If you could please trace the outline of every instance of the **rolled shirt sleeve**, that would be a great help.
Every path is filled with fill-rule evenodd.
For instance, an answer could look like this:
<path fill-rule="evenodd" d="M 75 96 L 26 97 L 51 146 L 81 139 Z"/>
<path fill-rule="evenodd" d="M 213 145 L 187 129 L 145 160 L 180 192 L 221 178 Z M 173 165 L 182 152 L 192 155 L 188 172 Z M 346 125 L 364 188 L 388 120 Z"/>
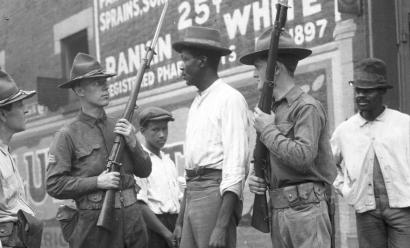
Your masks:
<path fill-rule="evenodd" d="M 249 127 L 248 108 L 245 99 L 239 94 L 234 94 L 228 98 L 222 112 L 221 129 L 223 148 L 223 160 L 222 181 L 220 186 L 221 194 L 222 195 L 227 191 L 231 191 L 237 195 L 241 200 L 242 196 L 242 192 L 245 180 L 245 175 L 249 161 L 249 146 L 248 148 L 249 140 Z"/>

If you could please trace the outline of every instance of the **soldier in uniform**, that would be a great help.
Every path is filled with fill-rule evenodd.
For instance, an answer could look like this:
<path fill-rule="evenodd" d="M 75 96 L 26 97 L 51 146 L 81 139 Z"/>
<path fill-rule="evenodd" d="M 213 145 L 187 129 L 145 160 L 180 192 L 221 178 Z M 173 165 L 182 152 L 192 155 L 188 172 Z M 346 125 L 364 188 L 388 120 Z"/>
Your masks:
<path fill-rule="evenodd" d="M 298 62 L 311 54 L 311 50 L 297 47 L 289 34 L 285 32 L 279 38 L 278 60 L 275 70 L 275 78 L 273 90 L 274 101 L 271 114 L 266 114 L 256 107 L 254 114 L 254 127 L 261 135 L 261 142 L 269 149 L 271 170 L 270 179 L 271 190 L 269 192 L 273 209 L 272 218 L 272 241 L 275 248 L 287 247 L 310 248 L 329 248 L 331 244 L 331 226 L 325 194 L 325 186 L 330 187 L 336 175 L 336 167 L 333 161 L 328 132 L 328 122 L 325 110 L 319 101 L 301 90 L 295 83 L 294 75 Z M 240 58 L 241 63 L 255 66 L 255 75 L 260 89 L 265 80 L 266 67 L 272 29 L 267 29 L 257 40 L 255 51 Z M 254 175 L 249 175 L 249 184 L 251 192 L 258 194 L 264 193 L 267 189 L 265 180 Z"/>
<path fill-rule="evenodd" d="M 185 201 L 182 205 L 175 232 L 177 237 L 182 226 L 181 248 L 236 247 L 236 226 L 241 215 L 241 207 L 242 193 L 249 156 L 248 141 L 248 106 L 243 96 L 236 90 L 219 78 L 217 71 L 221 56 L 229 55 L 231 51 L 221 45 L 219 32 L 215 29 L 200 27 L 191 27 L 187 29 L 185 37 L 180 41 L 173 43 L 173 47 L 181 56 L 183 62 L 182 75 L 188 85 L 196 86 L 198 92 L 189 110 L 185 144 L 186 175 L 187 187 L 185 193 Z"/>
<path fill-rule="evenodd" d="M 15 163 L 9 151 L 9 144 L 11 139 L 14 134 L 25 130 L 25 113 L 23 100 L 35 95 L 35 91 L 28 91 L 20 90 L 12 78 L 4 71 L 0 69 L 0 246 L 7 247 L 26 247 L 20 237 L 17 223 L 18 219 L 17 214 L 20 209 L 31 215 L 35 215 L 33 211 L 30 207 L 27 200 L 23 182 Z M 41 239 L 41 236 L 36 238 Z"/>
<path fill-rule="evenodd" d="M 71 80 L 59 85 L 60 88 L 71 88 L 78 97 L 81 107 L 80 111 L 73 121 L 60 129 L 56 134 L 50 149 L 49 159 L 47 171 L 47 192 L 52 196 L 58 199 L 74 199 L 79 212 L 77 223 L 71 233 L 67 237 L 71 247 L 82 247 L 86 248 L 107 246 L 113 248 L 133 247 L 138 248 L 147 247 L 147 231 L 136 196 L 134 175 L 143 178 L 149 176 L 151 169 L 151 162 L 148 154 L 143 150 L 136 137 L 134 127 L 125 119 L 115 120 L 107 116 L 103 108 L 109 104 L 109 96 L 107 78 L 115 75 L 106 73 L 98 62 L 92 57 L 86 54 L 78 53 L 74 60 L 71 72 Z M 115 194 L 115 209 L 113 219 L 113 232 L 106 233 L 106 231 L 96 226 L 97 220 L 103 203 L 104 193 L 106 189 L 118 189 Z M 106 166 L 109 153 L 113 145 L 114 133 L 122 135 L 126 142 L 122 158 L 121 172 L 107 172 Z"/>

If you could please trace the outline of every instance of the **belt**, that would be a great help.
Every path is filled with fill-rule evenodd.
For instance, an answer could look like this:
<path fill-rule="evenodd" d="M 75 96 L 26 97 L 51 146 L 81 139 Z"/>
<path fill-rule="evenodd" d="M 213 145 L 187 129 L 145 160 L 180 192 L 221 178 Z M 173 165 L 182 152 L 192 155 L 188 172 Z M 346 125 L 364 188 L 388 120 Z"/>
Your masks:
<path fill-rule="evenodd" d="M 101 191 L 94 193 L 81 198 L 81 200 L 77 201 L 76 202 L 77 208 L 83 210 L 98 210 L 102 208 L 105 192 Z M 135 187 L 134 187 L 126 189 L 117 191 L 116 190 L 115 197 L 115 202 L 114 207 L 116 208 L 120 208 L 127 207 L 137 202 L 137 193 Z"/>
<path fill-rule="evenodd" d="M 299 205 L 311 203 L 318 203 L 322 200 L 326 199 L 325 189 L 326 190 L 324 183 L 313 182 L 304 183 L 285 187 L 276 189 L 270 191 L 270 197 L 273 209 L 280 209 L 298 206 Z"/>
<path fill-rule="evenodd" d="M 215 169 L 202 167 L 197 167 L 196 169 L 190 170 L 185 170 L 186 172 L 186 176 L 189 178 L 191 178 L 205 175 L 213 173 L 219 173 L 223 172 L 219 169 Z"/>

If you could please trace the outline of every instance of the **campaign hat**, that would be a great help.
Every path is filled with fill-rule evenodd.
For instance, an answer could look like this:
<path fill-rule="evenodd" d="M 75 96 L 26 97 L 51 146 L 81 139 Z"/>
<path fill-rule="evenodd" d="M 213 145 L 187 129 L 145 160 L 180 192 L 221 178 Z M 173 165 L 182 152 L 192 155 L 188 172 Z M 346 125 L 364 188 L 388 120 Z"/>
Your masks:
<path fill-rule="evenodd" d="M 183 48 L 198 48 L 206 50 L 214 51 L 218 53 L 222 56 L 229 55 L 232 51 L 228 48 L 222 46 L 220 32 L 217 30 L 212 28 L 196 26 L 192 26 L 187 28 L 184 36 L 182 40 L 174 42 L 172 45 L 173 49 L 179 53 L 180 53 Z"/>
<path fill-rule="evenodd" d="M 354 74 L 354 80 L 348 82 L 350 85 L 356 88 L 369 89 L 381 88 L 390 89 L 394 87 L 392 85 L 388 84 L 387 79 L 387 73 L 386 64 L 382 60 L 375 58 L 365 58 L 358 63 L 355 67 Z"/>
<path fill-rule="evenodd" d="M 304 48 L 296 45 L 292 36 L 286 31 L 282 31 L 279 38 L 278 51 L 278 57 L 284 57 L 288 56 L 292 58 L 297 61 L 301 60 L 311 55 L 312 51 L 309 49 Z M 257 38 L 254 51 L 249 53 L 245 55 L 240 58 L 240 63 L 248 65 L 254 65 L 255 60 L 263 56 L 267 56 L 269 50 L 271 39 L 271 34 L 274 28 L 268 28 Z"/>
<path fill-rule="evenodd" d="M 100 64 L 95 58 L 87 54 L 82 53 L 78 53 L 74 59 L 70 75 L 70 80 L 66 82 L 62 83 L 57 86 L 60 88 L 72 88 L 75 84 L 81 80 L 85 79 L 102 78 L 106 78 L 111 77 L 117 75 L 112 73 L 107 73 Z"/>
<path fill-rule="evenodd" d="M 16 84 L 12 77 L 5 71 L 2 69 L 0 69 L 0 107 L 2 107 L 21 100 L 34 96 L 37 93 L 34 91 L 27 91 L 19 89 Z"/>
<path fill-rule="evenodd" d="M 144 126 L 147 122 L 152 121 L 175 121 L 172 115 L 173 114 L 168 111 L 159 107 L 151 106 L 143 108 L 139 111 L 138 117 L 139 115 L 139 122 L 140 126 Z"/>

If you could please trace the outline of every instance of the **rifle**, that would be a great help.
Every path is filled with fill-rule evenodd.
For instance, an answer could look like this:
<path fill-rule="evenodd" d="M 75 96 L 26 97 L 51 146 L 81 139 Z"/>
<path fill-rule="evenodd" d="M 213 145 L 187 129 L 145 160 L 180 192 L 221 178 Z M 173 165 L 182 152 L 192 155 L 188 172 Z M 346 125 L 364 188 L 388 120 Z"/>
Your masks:
<path fill-rule="evenodd" d="M 286 22 L 287 14 L 287 0 L 279 0 L 276 6 L 277 11 L 275 21 L 274 28 L 271 34 L 271 40 L 268 54 L 268 58 L 266 72 L 266 80 L 263 84 L 263 88 L 258 105 L 259 109 L 264 112 L 270 114 L 273 98 L 274 76 L 278 54 L 279 38 Z M 269 213 L 266 192 L 262 195 L 255 195 L 253 208 L 253 212 L 251 225 L 258 230 L 267 234 L 270 230 Z M 271 187 L 269 177 L 270 179 L 270 171 L 269 152 L 265 145 L 260 140 L 260 134 L 258 131 L 254 153 L 254 167 L 256 176 L 265 179 L 269 188 Z"/>
<path fill-rule="evenodd" d="M 130 121 L 132 118 L 143 77 L 145 72 L 149 67 L 155 53 L 155 48 L 164 19 L 166 11 L 168 7 L 168 0 L 166 0 L 164 5 L 155 33 L 154 37 L 150 45 L 146 48 L 146 52 L 145 57 L 137 73 L 137 79 L 135 84 L 133 84 L 131 94 L 122 117 Z M 110 189 L 106 190 L 102 207 L 97 223 L 97 226 L 105 229 L 111 231 L 112 225 L 111 226 L 115 201 L 115 197 L 116 189 Z M 124 137 L 118 134 L 117 133 L 114 139 L 114 143 L 109 156 L 107 164 L 107 169 L 111 172 L 119 172 L 121 165 L 120 161 L 125 142 Z"/>

